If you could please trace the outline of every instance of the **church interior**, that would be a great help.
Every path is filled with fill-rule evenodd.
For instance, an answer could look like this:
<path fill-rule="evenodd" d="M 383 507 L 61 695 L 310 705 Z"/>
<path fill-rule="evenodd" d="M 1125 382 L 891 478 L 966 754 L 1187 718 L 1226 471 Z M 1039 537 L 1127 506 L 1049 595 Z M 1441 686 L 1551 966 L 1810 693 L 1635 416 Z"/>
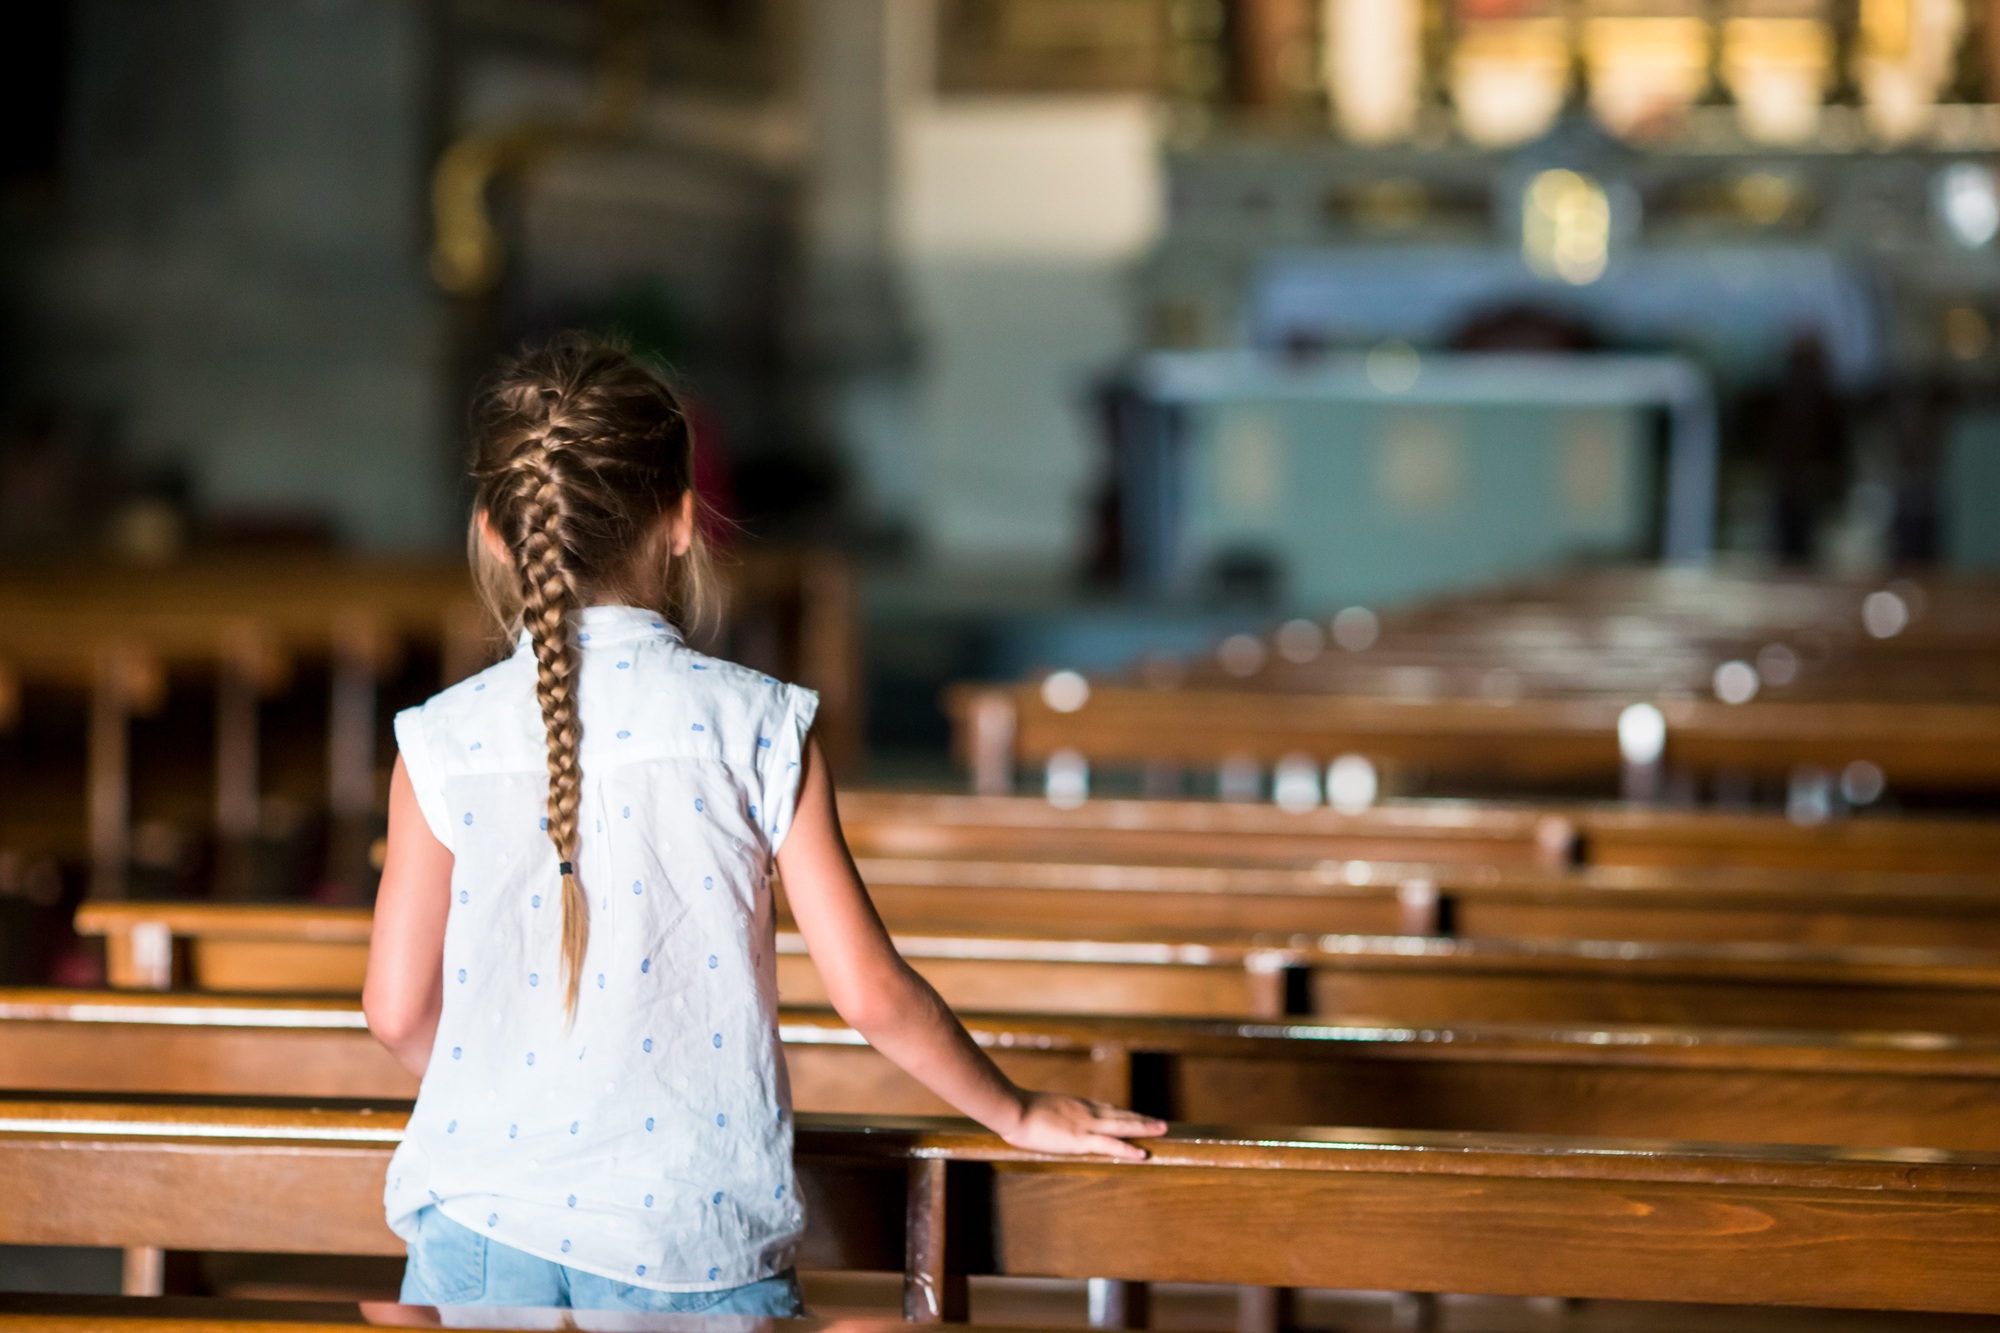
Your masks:
<path fill-rule="evenodd" d="M 664 368 L 686 408 L 719 605 L 681 628 L 699 650 L 812 689 L 848 849 L 897 948 L 1011 1079 L 1169 1120 L 1144 1163 L 1034 1154 L 981 1131 L 839 1016 L 779 887 L 768 944 L 806 1221 L 796 1264 L 813 1320 L 1220 1333 L 1733 1333 L 2000 1328 L 2000 0 L 44 0 L 9 21 L 0 179 L 0 1328 L 242 1333 L 285 1326 L 710 1327 L 398 1304 L 405 1244 L 383 1224 L 381 1184 L 419 1085 L 371 1036 L 361 1002 L 398 750 L 392 719 L 510 652 L 468 574 L 468 403 L 503 357 L 566 330 L 589 330 Z"/>

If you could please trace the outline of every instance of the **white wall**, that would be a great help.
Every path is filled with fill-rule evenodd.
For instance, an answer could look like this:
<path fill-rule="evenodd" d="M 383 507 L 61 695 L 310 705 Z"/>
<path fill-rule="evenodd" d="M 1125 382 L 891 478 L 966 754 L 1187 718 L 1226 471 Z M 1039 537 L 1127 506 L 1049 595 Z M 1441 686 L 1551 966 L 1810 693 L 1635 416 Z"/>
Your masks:
<path fill-rule="evenodd" d="M 1149 104 L 1136 98 L 1020 98 L 928 100 L 910 107 L 900 132 L 895 221 L 899 265 L 921 347 L 907 445 L 872 462 L 881 490 L 901 493 L 932 553 L 953 563 L 1001 557 L 1050 566 L 1075 561 L 1088 535 L 1087 505 L 1100 460 L 1087 400 L 1090 384 L 1133 345 L 1125 275 L 1159 230 L 1162 207 L 1155 120 Z M 881 475 L 900 466 L 911 470 L 906 478 Z"/>

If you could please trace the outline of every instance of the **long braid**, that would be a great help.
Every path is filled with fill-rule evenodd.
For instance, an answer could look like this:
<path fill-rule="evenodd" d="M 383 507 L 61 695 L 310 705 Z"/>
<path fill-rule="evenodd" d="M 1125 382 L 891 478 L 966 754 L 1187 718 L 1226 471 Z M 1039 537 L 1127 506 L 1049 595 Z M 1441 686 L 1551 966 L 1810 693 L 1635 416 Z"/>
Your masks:
<path fill-rule="evenodd" d="M 561 963 L 566 986 L 565 1014 L 574 1021 L 589 938 L 588 902 L 579 875 L 581 780 L 578 690 L 582 659 L 573 621 L 586 604 L 616 602 L 699 617 L 709 600 L 707 559 L 698 529 L 673 538 L 667 525 L 693 490 L 693 440 L 681 402 L 656 372 L 617 344 L 570 333 L 505 364 L 474 405 L 472 471 L 479 488 L 469 543 L 478 589 L 500 626 L 527 630 L 537 665 L 536 694 L 545 729 L 547 756 L 547 830 L 562 869 Z"/>
<path fill-rule="evenodd" d="M 561 484 L 550 466 L 547 441 L 523 454 L 517 465 L 521 473 L 519 565 L 524 627 L 528 630 L 538 667 L 536 693 L 546 733 L 548 774 L 547 829 L 562 868 L 561 950 L 565 988 L 565 1013 L 573 1020 L 589 936 L 588 907 L 577 870 L 581 779 L 576 687 L 579 656 L 569 623 L 581 600 L 564 541 L 567 518 Z"/>

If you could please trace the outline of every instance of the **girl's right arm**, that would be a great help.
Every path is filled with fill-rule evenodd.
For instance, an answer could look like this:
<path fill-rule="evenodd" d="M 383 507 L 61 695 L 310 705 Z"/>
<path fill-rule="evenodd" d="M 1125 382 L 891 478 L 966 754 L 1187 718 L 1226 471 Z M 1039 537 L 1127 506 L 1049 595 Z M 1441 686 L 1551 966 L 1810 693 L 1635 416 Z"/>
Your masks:
<path fill-rule="evenodd" d="M 362 1006 L 370 1029 L 407 1071 L 421 1079 L 427 1065 L 441 1013 L 443 947 L 454 858 L 452 852 L 435 837 L 421 811 L 400 755 L 392 774 L 386 855 L 375 907 Z"/>
<path fill-rule="evenodd" d="M 873 907 L 841 835 L 830 777 L 816 741 L 808 736 L 794 820 L 777 857 L 789 905 L 834 1008 L 865 1040 L 944 1100 L 1017 1146 L 1053 1153 L 1100 1153 L 1130 1160 L 1144 1158 L 1147 1152 L 1127 1140 L 1161 1135 L 1168 1127 L 1160 1120 L 1078 1097 L 1024 1090 L 1013 1084 L 966 1032 L 936 991 L 899 956 Z"/>

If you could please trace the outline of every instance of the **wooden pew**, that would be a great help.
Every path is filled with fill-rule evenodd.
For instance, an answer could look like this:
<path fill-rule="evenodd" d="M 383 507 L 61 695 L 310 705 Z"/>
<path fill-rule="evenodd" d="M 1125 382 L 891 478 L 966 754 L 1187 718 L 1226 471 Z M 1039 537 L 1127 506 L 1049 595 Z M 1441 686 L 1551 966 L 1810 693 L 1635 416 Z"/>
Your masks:
<path fill-rule="evenodd" d="M 287 1299 L 283 1300 L 199 1297 L 117 1297 L 40 1293 L 0 1293 L 0 1333 L 373 1333 L 383 1327 L 439 1327 L 438 1309 L 379 1300 Z M 646 1315 L 621 1312 L 612 1326 L 624 1333 L 742 1333 L 746 1323 L 739 1317 L 706 1315 Z M 847 1316 L 834 1320 L 814 1317 L 757 1321 L 755 1328 L 783 1333 L 907 1333 L 900 1318 Z M 476 1315 L 464 1310 L 454 1312 L 451 1327 L 511 1330 L 557 1327 L 552 1311 L 489 1308 Z M 1007 1326 L 989 1322 L 966 1329 L 1003 1333 Z M 599 1326 L 587 1313 L 576 1326 Z"/>
<path fill-rule="evenodd" d="M 1004 928 L 1017 921 L 1074 931 L 1121 930 L 1451 935 L 1466 937 L 1742 941 L 2000 949 L 2000 880 L 1984 877 L 1745 869 L 1610 867 L 1551 872 L 1535 866 L 1326 860 L 1305 867 L 1172 865 L 994 859 L 863 856 L 856 862 L 885 921 L 904 931 L 954 926 Z"/>
<path fill-rule="evenodd" d="M 972 1014 L 964 1018 L 973 1037 L 1016 1081 L 1202 1123 L 1302 1123 L 1368 1126 L 2000 1151 L 2000 1041 L 1925 1033 L 1778 1033 L 1721 1029 L 1479 1024 L 1406 1026 Z M 0 1088 L 9 1093 L 409 1100 L 417 1085 L 369 1035 L 352 1000 L 248 998 L 125 992 L 0 991 Z M 788 1009 L 779 1016 L 795 1106 L 802 1112 L 947 1115 L 951 1109 L 888 1062 L 827 1010 Z"/>
<path fill-rule="evenodd" d="M 955 1008 L 978 1011 L 1274 1018 L 1290 1013 L 1415 1022 L 1616 1022 L 1797 1029 L 1912 1030 L 2000 1036 L 2000 954 L 1982 951 L 1813 947 L 1777 944 L 1442 939 L 1396 935 L 1250 936 L 1103 932 L 1097 937 L 970 930 L 893 932 L 897 946 Z M 106 934 L 114 984 L 165 986 L 177 980 L 212 991 L 358 993 L 365 971 L 369 919 L 365 909 L 90 903 L 77 914 L 80 932 Z M 779 993 L 787 1005 L 824 1006 L 827 999 L 799 935 L 786 929 L 776 936 Z"/>
<path fill-rule="evenodd" d="M 87 692 L 90 699 L 85 832 L 96 896 L 117 896 L 124 887 L 130 840 L 129 722 L 160 707 L 169 673 L 190 674 L 215 693 L 214 822 L 219 838 L 238 843 L 255 831 L 259 794 L 259 703 L 288 684 L 295 661 L 326 661 L 330 680 L 326 792 L 330 816 L 343 826 L 365 822 L 377 806 L 377 685 L 411 649 L 437 652 L 445 684 L 464 677 L 503 651 L 477 605 L 460 561 L 378 561 L 297 557 L 264 561 L 212 561 L 152 570 L 67 566 L 0 580 L 0 725 L 10 725 L 25 686 Z M 838 552 L 759 548 L 722 561 L 723 614 L 696 639 L 822 691 L 824 745 L 842 766 L 859 757 L 861 688 L 853 571 Z"/>
<path fill-rule="evenodd" d="M 952 795 L 845 790 L 838 801 L 849 844 L 858 856 L 961 857 L 1313 867 L 1322 860 L 1448 861 L 1491 864 L 1704 866 L 1993 875 L 2000 866 L 2000 821 L 1945 818 L 1867 818 L 1804 826 L 1778 815 L 1582 804 L 1531 805 L 1464 801 L 1393 801 L 1351 816 L 1324 807 L 1296 814 L 1271 805 L 1185 800 L 1092 799 L 1073 809 L 1059 809 L 1040 797 Z"/>
<path fill-rule="evenodd" d="M 1349 626 L 1295 619 L 1268 635 L 1232 634 L 1211 658 L 1142 661 L 1130 671 L 1047 693 L 1042 680 L 955 689 L 949 703 L 979 791 L 1006 791 L 1016 762 L 1039 763 L 1065 750 L 1104 766 L 1195 765 L 1361 755 L 1391 775 L 1454 787 L 1610 785 L 1623 776 L 1616 729 L 1623 708 L 1638 701 L 1654 704 L 1666 722 L 1662 765 L 1681 772 L 1784 779 L 1803 766 L 1834 773 L 1859 760 L 1875 765 L 1893 790 L 1981 791 L 2000 783 L 2000 766 L 1961 742 L 2000 737 L 2000 585 L 1991 581 L 1881 587 L 1791 579 L 1623 570 L 1516 583 L 1377 616 L 1355 608 Z M 1742 692 L 1719 684 L 1727 664 Z"/>
<path fill-rule="evenodd" d="M 1359 754 L 1380 768 L 1414 770 L 1449 782 L 1504 783 L 1524 787 L 1583 784 L 1614 788 L 1624 772 L 1616 728 L 1629 699 L 1517 699 L 1382 697 L 1191 688 L 1167 690 L 1107 682 L 1092 685 L 1087 702 L 1068 712 L 1051 707 L 1040 680 L 1013 685 L 954 688 L 948 699 L 964 752 L 976 773 L 1011 772 L 1017 764 L 1043 764 L 1060 751 L 1077 753 L 1094 765 L 1141 767 L 1149 763 L 1212 767 L 1240 757 L 1268 766 L 1298 754 L 1322 766 L 1343 755 Z M 1805 765 L 1836 774 L 1857 760 L 1875 764 L 1894 790 L 1985 791 L 2000 789 L 2000 703 L 1759 701 L 1736 706 L 1711 699 L 1675 699 L 1659 704 L 1666 721 L 1665 765 L 1705 773 L 1727 771 L 1781 780 Z"/>
<path fill-rule="evenodd" d="M 800 1117 L 796 1149 L 811 1228 L 799 1258 L 805 1267 L 903 1270 L 906 1315 L 924 1321 L 965 1315 L 965 1276 L 976 1274 L 2000 1313 L 2000 1156 L 1928 1151 L 1794 1148 L 1438 1132 L 1287 1129 L 1248 1133 L 1180 1126 L 1141 1164 L 1039 1157 L 947 1120 Z M 0 1243 L 140 1246 L 176 1249 L 395 1254 L 402 1248 L 382 1222 L 381 1184 L 403 1120 L 399 1113 L 259 1108 L 15 1102 L 0 1106 Z"/>

